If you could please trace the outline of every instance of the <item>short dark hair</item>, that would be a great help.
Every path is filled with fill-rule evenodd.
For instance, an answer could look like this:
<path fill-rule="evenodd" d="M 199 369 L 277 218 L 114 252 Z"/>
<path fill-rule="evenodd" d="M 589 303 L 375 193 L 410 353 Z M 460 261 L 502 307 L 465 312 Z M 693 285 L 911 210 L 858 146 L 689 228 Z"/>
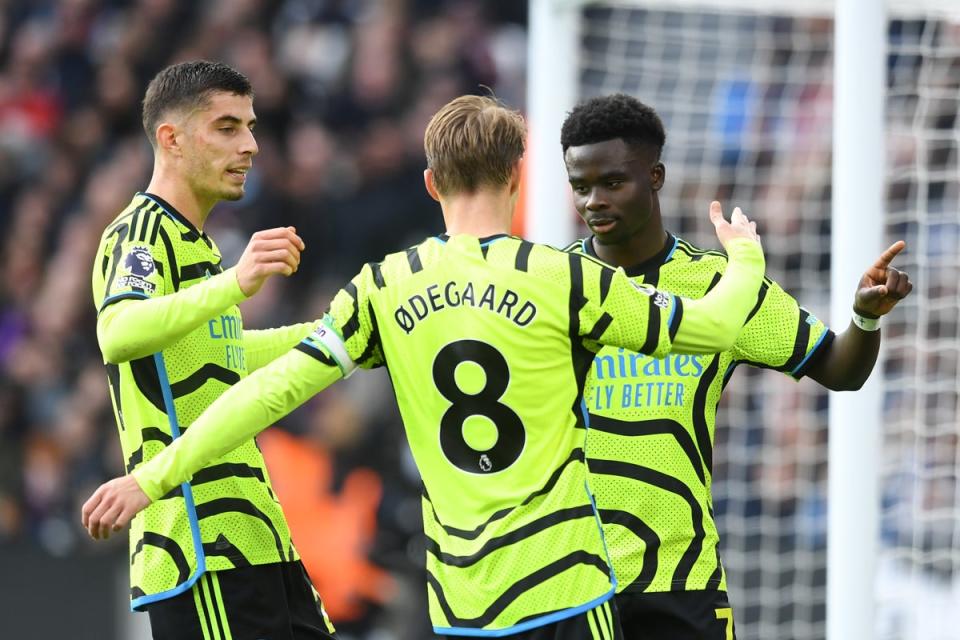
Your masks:
<path fill-rule="evenodd" d="M 169 66 L 158 73 L 148 85 L 143 102 L 142 118 L 144 129 L 151 144 L 155 144 L 155 130 L 164 115 L 171 110 L 191 109 L 203 106 L 212 92 L 220 91 L 243 96 L 253 96 L 253 91 L 250 82 L 243 74 L 222 63 L 201 60 L 181 63 Z"/>
<path fill-rule="evenodd" d="M 593 144 L 619 138 L 631 146 L 648 145 L 655 149 L 659 158 L 666 140 L 666 135 L 662 121 L 654 109 L 629 95 L 619 93 L 589 99 L 580 103 L 567 115 L 561 130 L 561 143 L 564 153 L 569 147 Z"/>

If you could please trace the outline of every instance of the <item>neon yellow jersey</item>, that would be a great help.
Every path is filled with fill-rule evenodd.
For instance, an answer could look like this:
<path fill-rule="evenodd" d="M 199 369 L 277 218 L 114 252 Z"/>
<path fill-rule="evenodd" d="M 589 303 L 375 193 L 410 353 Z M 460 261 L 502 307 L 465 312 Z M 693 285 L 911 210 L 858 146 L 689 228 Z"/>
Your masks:
<path fill-rule="evenodd" d="M 196 322 L 194 328 L 157 352 L 106 367 L 126 470 L 130 472 L 168 446 L 224 391 L 247 375 L 247 353 L 241 315 L 235 303 L 244 298 L 233 274 L 218 278 L 222 271 L 220 255 L 215 243 L 169 205 L 153 195 L 137 194 L 127 208 L 106 228 L 96 255 L 93 273 L 93 301 L 102 315 L 118 303 L 136 306 L 163 299 L 176 303 L 172 295 L 200 285 L 212 277 L 222 281 L 212 295 L 222 297 L 221 312 Z M 248 441 L 207 465 L 188 482 L 174 488 L 135 518 L 130 529 L 131 595 L 133 609 L 177 594 L 189 588 L 203 572 L 297 559 L 282 510 L 272 490 L 265 463 L 253 439 Z M 168 328 L 147 321 L 122 338 L 128 341 L 151 338 Z M 166 310 L 171 315 L 195 313 L 196 308 L 171 305 Z"/>
<path fill-rule="evenodd" d="M 353 358 L 362 366 L 387 363 L 411 448 L 424 482 L 423 509 L 431 618 L 438 634 L 465 629 L 504 630 L 549 614 L 593 607 L 611 594 L 612 585 L 603 544 L 585 481 L 581 400 L 582 384 L 594 352 L 583 341 L 609 336 L 650 353 L 665 353 L 670 347 L 670 316 L 676 300 L 638 291 L 623 277 L 594 261 L 507 237 L 487 239 L 458 236 L 433 239 L 368 267 L 334 300 L 330 312 Z M 607 277 L 610 290 L 600 296 Z"/>
<path fill-rule="evenodd" d="M 605 347 L 595 356 L 584 394 L 590 417 L 587 447 L 591 477 L 620 592 L 654 592 L 713 589 L 726 590 L 726 578 L 720 561 L 711 494 L 713 446 L 717 407 L 723 388 L 737 365 L 744 364 L 775 369 L 799 379 L 818 352 L 822 352 L 833 339 L 833 333 L 771 280 L 765 280 L 745 325 L 731 351 L 708 355 L 669 355 L 661 360 L 620 348 Z M 729 262 L 723 253 L 699 249 L 670 235 L 662 253 L 626 272 L 636 283 L 648 283 L 686 298 L 699 299 L 717 283 Z M 574 254 L 596 256 L 589 237 L 566 248 Z"/>
<path fill-rule="evenodd" d="M 587 256 L 572 254 L 504 235 L 483 239 L 459 235 L 437 237 L 368 265 L 339 292 L 315 332 L 289 353 L 249 376 L 215 402 L 181 439 L 134 474 L 140 486 L 152 500 L 237 442 L 262 429 L 356 367 L 388 367 L 411 449 L 422 478 L 429 609 L 435 632 L 447 635 L 496 636 L 517 633 L 581 613 L 611 598 L 615 588 L 587 480 L 584 458 L 585 416 L 581 391 L 595 354 L 602 344 L 618 344 L 658 358 L 673 348 L 727 343 L 747 315 L 763 275 L 762 251 L 748 240 L 739 247 L 738 278 L 726 279 L 710 302 L 686 302 L 645 286 Z M 716 308 L 742 309 L 736 325 L 717 337 Z"/>

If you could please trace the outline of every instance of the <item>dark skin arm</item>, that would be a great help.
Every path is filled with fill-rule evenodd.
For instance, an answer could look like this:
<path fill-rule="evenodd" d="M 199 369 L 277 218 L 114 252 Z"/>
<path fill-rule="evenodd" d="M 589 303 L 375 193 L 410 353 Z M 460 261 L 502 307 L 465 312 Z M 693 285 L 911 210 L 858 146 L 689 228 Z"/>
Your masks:
<path fill-rule="evenodd" d="M 812 364 L 805 374 L 827 388 L 835 391 L 860 389 L 871 373 L 876 362 L 881 340 L 880 331 L 863 331 L 851 321 L 846 330 L 837 335 L 827 351 Z M 896 304 L 910 293 L 913 287 L 908 275 L 890 266 L 891 261 L 906 247 L 904 241 L 898 241 L 889 247 L 863 275 L 856 291 L 853 309 L 859 315 L 870 318 L 878 318 L 888 313 Z"/>

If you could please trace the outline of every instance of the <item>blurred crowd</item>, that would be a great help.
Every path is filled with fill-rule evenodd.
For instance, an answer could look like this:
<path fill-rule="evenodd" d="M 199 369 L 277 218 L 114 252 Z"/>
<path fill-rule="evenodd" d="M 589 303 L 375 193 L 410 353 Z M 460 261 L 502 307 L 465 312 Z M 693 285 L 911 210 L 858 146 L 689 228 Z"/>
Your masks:
<path fill-rule="evenodd" d="M 95 308 L 89 285 L 93 256 L 102 230 L 149 180 L 153 159 L 140 122 L 140 102 L 148 80 L 165 65 L 191 59 L 221 60 L 248 75 L 254 88 L 259 150 L 242 202 L 218 205 L 204 229 L 219 243 L 226 265 L 234 263 L 253 230 L 293 224 L 308 246 L 299 272 L 287 281 L 274 283 L 243 307 L 247 327 L 273 326 L 316 318 L 334 292 L 365 263 L 441 230 L 440 210 L 422 189 L 422 132 L 431 114 L 454 95 L 492 90 L 510 106 L 522 108 L 526 57 L 526 4 L 502 0 L 0 0 L 0 455 L 0 544 L 26 541 L 60 557 L 125 549 L 125 535 L 110 545 L 92 545 L 79 527 L 79 505 L 100 482 L 123 471 L 101 357 L 95 339 Z M 424 614 L 418 479 L 407 450 L 386 374 L 358 376 L 292 415 L 261 442 L 294 527 L 297 544 L 344 637 L 367 637 L 378 625 L 391 628 L 396 637 L 424 638 Z M 316 524 L 336 521 L 335 533 Z"/>
<path fill-rule="evenodd" d="M 491 89 L 511 107 L 524 107 L 527 2 L 484 0 L 0 0 L 0 482 L 0 543 L 27 542 L 54 556 L 123 552 L 125 537 L 94 546 L 78 526 L 79 503 L 102 481 L 123 471 L 104 371 L 95 340 L 95 309 L 88 283 L 100 231 L 148 181 L 153 159 L 140 124 L 139 102 L 149 78 L 169 63 L 198 58 L 221 60 L 246 73 L 254 86 L 259 150 L 243 201 L 219 205 L 206 227 L 232 265 L 255 229 L 293 224 L 308 245 L 298 274 L 272 283 L 242 308 L 247 327 L 267 327 L 317 317 L 338 287 L 364 263 L 441 230 L 439 209 L 422 190 L 422 132 L 431 113 L 454 95 Z M 771 275 L 815 313 L 826 317 L 829 303 L 832 80 L 832 21 L 707 13 L 696 19 L 682 11 L 590 8 L 583 26 L 586 55 L 579 71 L 586 95 L 627 90 L 658 110 L 667 125 L 667 185 L 660 197 L 669 228 L 703 245 L 715 246 L 703 210 L 713 197 L 740 206 L 760 223 Z M 960 22 L 920 18 L 890 21 L 888 68 L 888 237 L 909 242 L 898 262 L 917 284 L 912 294 L 885 323 L 885 420 L 883 536 L 899 577 L 914 569 L 959 583 L 957 488 L 960 338 Z M 386 375 L 359 375 L 319 396 L 259 439 L 301 552 L 345 640 L 353 638 L 426 639 L 419 488 Z M 826 559 L 827 401 L 815 384 L 743 367 L 728 390 L 718 422 L 715 503 L 740 633 L 745 638 L 822 638 Z M 632 62 L 621 68 L 610 52 L 628 51 Z M 864 225 L 876 223 L 873 212 L 862 212 Z"/>

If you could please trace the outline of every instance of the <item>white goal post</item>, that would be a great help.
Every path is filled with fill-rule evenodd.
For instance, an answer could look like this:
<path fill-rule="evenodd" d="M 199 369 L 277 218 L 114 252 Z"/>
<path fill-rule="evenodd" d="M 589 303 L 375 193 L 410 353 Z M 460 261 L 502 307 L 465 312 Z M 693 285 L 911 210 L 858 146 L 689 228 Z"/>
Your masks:
<path fill-rule="evenodd" d="M 615 91 L 631 93 L 656 109 L 665 119 L 667 183 L 662 199 L 667 226 L 710 246 L 705 203 L 717 196 L 759 218 L 772 275 L 814 311 L 830 312 L 830 324 L 838 333 L 847 327 L 855 284 L 891 238 L 907 238 L 909 251 L 896 264 L 910 272 L 918 288 L 884 324 L 884 347 L 875 372 L 860 392 L 830 394 L 828 412 L 822 395 L 805 382 L 793 403 L 800 426 L 777 427 L 773 439 L 798 449 L 773 465 L 796 470 L 792 488 L 777 489 L 778 471 L 738 477 L 736 456 L 774 451 L 736 434 L 737 425 L 717 436 L 730 459 L 731 478 L 717 479 L 726 515 L 718 515 L 740 638 L 943 640 L 960 637 L 960 438 L 960 321 L 960 168 L 960 0 L 853 0 L 530 0 L 527 115 L 529 126 L 526 236 L 561 247 L 584 231 L 573 214 L 559 143 L 560 124 L 579 99 Z M 765 372 L 731 385 L 723 422 L 752 425 L 784 402 L 762 385 L 778 383 Z M 949 605 L 928 616 L 916 601 L 942 602 Z M 782 219 L 771 205 L 802 210 Z M 792 500 L 790 519 L 778 520 L 778 510 Z M 773 576 L 768 566 L 781 560 L 790 567 Z M 826 535 L 829 545 L 805 542 Z M 936 510 L 925 506 L 931 500 L 943 502 Z M 749 393 L 762 396 L 757 408 Z"/>

